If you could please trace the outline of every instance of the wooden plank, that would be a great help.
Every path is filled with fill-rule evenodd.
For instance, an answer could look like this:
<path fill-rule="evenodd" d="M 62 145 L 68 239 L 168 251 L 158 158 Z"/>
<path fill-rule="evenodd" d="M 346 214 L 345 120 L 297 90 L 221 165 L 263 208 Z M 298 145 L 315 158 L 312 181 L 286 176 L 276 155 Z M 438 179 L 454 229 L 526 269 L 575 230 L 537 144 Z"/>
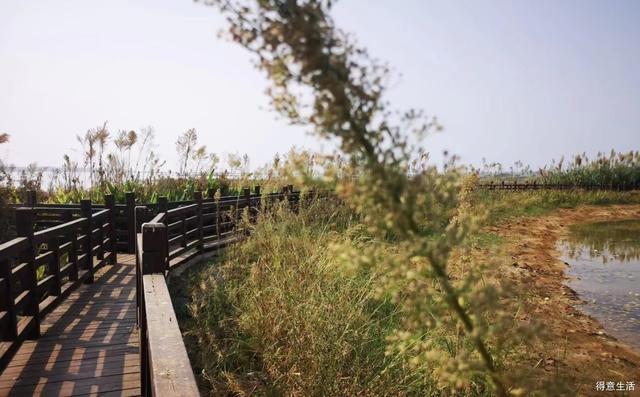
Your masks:
<path fill-rule="evenodd" d="M 47 355 L 56 352 L 75 351 L 78 349 L 101 349 L 107 351 L 110 346 L 133 344 L 137 344 L 137 334 L 130 332 L 125 332 L 117 334 L 108 334 L 101 338 L 82 340 L 81 338 L 71 339 L 55 338 L 49 339 L 35 343 L 23 343 L 21 347 L 13 358 L 18 359 L 24 356 L 33 357 L 37 357 Z"/>
<path fill-rule="evenodd" d="M 136 324 L 135 285 L 135 269 L 130 255 L 122 255 L 123 263 L 104 266 L 95 273 L 95 284 L 82 285 L 73 292 L 67 289 L 67 298 L 42 319 L 41 326 L 42 334 L 40 338 L 22 343 L 0 376 L 0 395 L 92 395 L 106 393 L 117 395 L 140 395 L 140 377 L 139 338 Z M 33 322 L 33 318 L 20 318 L 20 334 L 24 334 Z M 16 343 L 3 343 L 0 350 L 15 348 Z M 41 282 L 39 286 L 43 287 L 49 282 Z M 66 282 L 67 285 L 80 283 Z M 102 262 L 95 259 L 94 264 Z M 56 299 L 51 297 L 46 300 Z"/>
<path fill-rule="evenodd" d="M 59 313 L 52 312 L 48 317 L 48 321 L 52 322 L 55 321 L 59 321 L 62 317 L 72 319 L 72 316 L 81 316 L 84 318 L 73 319 L 81 322 L 115 320 L 123 320 L 131 317 L 135 317 L 136 308 L 127 306 L 117 307 L 111 308 L 113 307 L 105 306 L 93 307 L 75 307 L 71 308 L 65 313 Z"/>
<path fill-rule="evenodd" d="M 122 397 L 139 396 L 141 395 L 141 391 L 139 387 L 129 388 L 108 392 L 100 392 L 85 394 L 79 394 L 76 396 L 90 396 L 92 397 L 96 396 L 105 397 Z"/>
<path fill-rule="evenodd" d="M 95 341 L 108 341 L 115 337 L 124 337 L 124 335 L 131 335 L 136 333 L 136 325 L 132 322 L 114 322 L 102 327 L 89 329 L 85 328 L 73 329 L 59 334 L 51 332 L 38 339 L 38 342 L 45 344 L 49 342 L 55 342 L 66 343 L 69 341 L 82 341 L 86 342 Z M 36 342 L 28 341 L 23 344 L 23 346 L 31 343 L 38 343 Z"/>
<path fill-rule="evenodd" d="M 33 374 L 27 377 L 22 376 L 14 381 L 6 381 L 0 382 L 0 395 L 7 394 L 13 390 L 23 386 L 37 385 L 45 382 L 49 384 L 57 382 L 74 382 L 92 380 L 98 385 L 102 382 L 96 378 L 101 378 L 115 376 L 122 376 L 130 374 L 139 374 L 139 363 L 129 363 L 127 366 L 122 363 L 115 363 L 105 368 L 101 362 L 96 362 L 92 364 L 97 367 L 96 369 L 87 366 L 85 370 L 74 372 L 66 372 L 50 373 L 42 372 L 38 375 Z"/>
<path fill-rule="evenodd" d="M 96 322 L 85 324 L 80 328 L 70 328 L 67 332 L 71 333 L 75 330 L 80 330 L 83 332 L 87 332 L 92 331 L 96 332 L 103 329 L 111 329 L 114 323 L 116 323 L 121 327 L 136 327 L 136 319 L 127 319 L 123 320 L 120 320 L 116 322 Z M 43 332 L 60 332 L 60 327 L 47 325 L 43 326 Z"/>
<path fill-rule="evenodd" d="M 33 376 L 37 376 L 45 374 L 62 374 L 67 373 L 73 375 L 77 375 L 90 368 L 96 368 L 98 365 L 101 368 L 110 368 L 125 367 L 137 365 L 139 371 L 139 361 L 135 354 L 122 354 L 113 356 L 97 355 L 91 358 L 74 361 L 62 362 L 58 362 L 59 365 L 47 368 L 46 363 L 43 365 L 34 365 L 26 368 L 18 367 L 11 367 L 6 369 L 3 373 L 3 378 L 6 374 L 6 379 L 0 380 L 0 384 L 6 384 L 18 380 L 13 378 L 27 378 Z"/>
<path fill-rule="evenodd" d="M 109 349 L 100 348 L 69 350 L 60 355 L 55 358 L 55 363 L 61 366 L 63 362 L 80 362 L 84 360 L 91 359 L 104 356 L 106 354 L 112 357 L 115 356 L 131 354 L 132 355 L 138 356 L 138 344 L 120 344 L 110 346 Z M 17 367 L 23 369 L 29 366 L 38 365 L 43 363 L 47 364 L 51 362 L 51 351 L 48 355 L 32 356 L 21 356 L 13 359 L 6 368 Z"/>
<path fill-rule="evenodd" d="M 199 396 L 199 392 L 173 308 L 171 300 L 164 275 L 160 274 L 143 275 L 142 282 L 144 295 L 149 357 L 149 362 L 151 370 L 150 378 L 153 394 L 157 396 L 173 395 L 190 396 Z"/>
<path fill-rule="evenodd" d="M 117 375 L 77 380 L 78 381 L 62 381 L 24 386 L 18 386 L 11 388 L 9 395 L 16 396 L 49 395 L 72 396 L 92 393 L 93 392 L 108 392 L 135 387 L 139 384 L 140 373 Z"/>

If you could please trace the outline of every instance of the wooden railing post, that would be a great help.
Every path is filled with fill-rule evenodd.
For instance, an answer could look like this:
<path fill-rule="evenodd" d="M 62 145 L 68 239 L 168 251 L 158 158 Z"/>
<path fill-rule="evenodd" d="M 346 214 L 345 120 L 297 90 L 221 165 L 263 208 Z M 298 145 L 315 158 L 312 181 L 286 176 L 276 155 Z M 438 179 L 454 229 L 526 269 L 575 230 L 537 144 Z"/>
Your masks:
<path fill-rule="evenodd" d="M 127 252 L 131 254 L 135 253 L 136 235 L 135 210 L 135 192 L 125 192 L 125 201 L 126 207 L 125 211 L 127 226 Z"/>
<path fill-rule="evenodd" d="M 29 249 L 22 255 L 21 260 L 27 264 L 27 269 L 23 274 L 21 281 L 22 288 L 29 291 L 28 294 L 29 299 L 24 308 L 25 315 L 33 317 L 33 328 L 26 334 L 27 338 L 34 339 L 38 338 L 40 335 L 39 300 L 37 284 L 37 270 L 35 264 L 35 260 L 37 248 L 34 243 L 34 213 L 32 209 L 28 208 L 18 208 L 15 213 L 16 221 L 16 234 L 20 237 L 25 237 L 29 239 Z"/>
<path fill-rule="evenodd" d="M 67 223 L 71 221 L 72 219 L 72 215 L 71 211 L 65 211 L 61 216 L 61 220 L 63 223 Z"/>
<path fill-rule="evenodd" d="M 295 213 L 299 213 L 299 195 L 294 194 L 294 186 L 292 185 L 288 185 L 288 190 L 289 206 L 291 210 Z"/>
<path fill-rule="evenodd" d="M 254 188 L 254 194 L 256 197 L 256 203 L 254 209 L 252 220 L 252 222 L 255 222 L 260 211 L 262 203 L 261 190 L 261 186 L 259 185 L 255 185 Z"/>
<path fill-rule="evenodd" d="M 68 253 L 68 262 L 73 264 L 69 272 L 69 281 L 77 281 L 79 277 L 78 249 L 78 233 L 76 227 L 68 234 L 71 244 Z"/>
<path fill-rule="evenodd" d="M 196 202 L 196 210 L 198 233 L 198 238 L 197 249 L 199 250 L 203 249 L 204 245 L 203 219 L 203 207 L 202 205 L 203 201 L 202 192 L 198 191 L 194 191 L 193 195 Z"/>
<path fill-rule="evenodd" d="M 15 308 L 14 293 L 13 291 L 14 287 L 12 272 L 12 260 L 7 259 L 0 261 L 0 272 L 3 279 L 5 279 L 1 302 L 3 303 L 1 310 L 6 311 L 7 321 L 2 334 L 2 340 L 7 341 L 15 340 L 17 336 L 17 316 Z"/>
<path fill-rule="evenodd" d="M 248 187 L 244 187 L 243 190 L 243 198 L 246 204 L 249 204 L 249 202 L 251 194 L 251 189 Z"/>
<path fill-rule="evenodd" d="M 135 233 L 141 233 L 141 228 L 143 224 L 149 220 L 148 217 L 148 210 L 146 206 L 136 206 L 135 209 Z"/>
<path fill-rule="evenodd" d="M 183 212 L 180 222 L 181 230 L 181 240 L 180 238 L 181 247 L 186 247 L 187 245 L 187 233 L 186 218 L 186 214 L 185 216 Z"/>
<path fill-rule="evenodd" d="M 167 254 L 168 250 L 168 238 L 166 225 L 159 223 L 144 223 L 142 226 L 142 274 L 163 274 L 167 270 L 168 262 Z"/>
<path fill-rule="evenodd" d="M 141 325 L 141 320 L 140 316 L 142 315 L 140 310 L 142 305 L 142 279 L 141 281 L 142 273 L 141 252 L 142 248 L 141 243 L 138 239 L 141 235 L 136 234 L 136 251 L 135 255 L 136 263 L 136 273 L 135 271 L 136 279 L 136 305 L 139 309 L 136 316 L 138 324 Z M 138 214 L 136 212 L 136 217 Z"/>
<path fill-rule="evenodd" d="M 242 201 L 244 206 L 241 211 L 244 212 L 245 207 L 250 221 L 251 217 L 251 189 L 248 187 L 243 187 L 243 194 Z M 239 227 L 243 220 L 242 217 L 242 213 L 238 212 L 238 217 L 239 215 L 238 221 L 235 226 L 240 231 Z M 248 234 L 248 227 L 243 232 Z"/>
<path fill-rule="evenodd" d="M 168 210 L 168 200 L 166 196 L 160 196 L 158 199 L 158 213 L 166 213 Z"/>
<path fill-rule="evenodd" d="M 220 220 L 221 216 L 220 211 L 220 202 L 218 198 L 215 202 L 216 206 L 215 213 L 215 218 L 216 232 L 217 240 L 219 241 L 221 237 L 220 236 Z"/>
<path fill-rule="evenodd" d="M 158 204 L 159 212 L 167 213 L 169 209 L 168 206 L 168 198 L 164 196 L 158 198 Z M 165 254 L 168 259 L 169 251 L 169 246 L 168 242 L 169 236 L 169 231 L 167 227 L 167 237 L 166 252 Z M 166 214 L 163 221 L 163 225 L 167 226 L 168 222 L 168 217 Z"/>
<path fill-rule="evenodd" d="M 167 228 L 164 224 L 158 223 L 144 223 L 141 228 L 141 247 L 137 247 L 142 250 L 141 255 L 136 255 L 141 258 L 138 290 L 139 294 L 140 354 L 141 380 L 141 391 L 143 396 L 151 395 L 151 382 L 149 356 L 148 335 L 145 298 L 144 294 L 142 276 L 149 274 L 160 274 L 164 275 L 168 264 L 168 239 Z"/>
<path fill-rule="evenodd" d="M 47 242 L 48 250 L 52 251 L 53 255 L 51 261 L 49 265 L 50 272 L 53 277 L 53 281 L 51 285 L 50 293 L 55 296 L 61 295 L 61 288 L 62 284 L 60 274 L 60 253 L 59 248 L 60 244 L 60 240 L 58 236 L 54 236 Z"/>
<path fill-rule="evenodd" d="M 92 214 L 92 204 L 90 198 L 85 200 L 81 200 L 81 217 L 86 219 L 83 229 L 85 236 L 84 252 L 85 258 L 85 268 L 89 274 L 85 281 L 88 284 L 93 283 L 94 279 L 94 273 L 93 248 L 92 233 L 93 229 Z"/>
<path fill-rule="evenodd" d="M 111 252 L 110 260 L 110 264 L 117 264 L 117 235 L 115 227 L 116 218 L 115 209 L 115 196 L 112 194 L 107 194 L 104 196 L 105 204 L 105 208 L 109 209 L 108 220 L 109 218 L 108 236 L 109 234 L 109 244 L 107 248 Z"/>
<path fill-rule="evenodd" d="M 104 259 L 104 253 L 105 249 L 104 244 L 104 235 L 103 228 L 104 222 L 97 220 L 94 223 L 92 219 L 92 229 L 94 226 L 97 231 L 97 235 L 96 240 L 97 244 L 96 251 L 96 257 L 99 261 Z"/>
<path fill-rule="evenodd" d="M 142 227 L 142 231 L 138 247 L 141 251 L 141 286 L 143 287 L 140 310 L 140 353 L 141 395 L 146 396 L 180 395 L 191 396 L 198 396 L 198 391 L 197 387 L 176 319 L 165 278 L 169 263 L 167 254 L 168 250 L 168 241 L 167 226 L 162 223 L 144 223 Z"/>
<path fill-rule="evenodd" d="M 165 196 L 159 196 L 158 199 L 157 203 L 158 213 L 167 213 L 169 209 L 168 206 L 168 198 Z M 165 215 L 163 222 L 166 226 L 168 221 L 168 217 Z M 168 234 L 168 229 L 167 232 Z"/>
<path fill-rule="evenodd" d="M 37 192 L 34 190 L 29 190 L 27 191 L 26 192 L 26 198 L 25 202 L 28 206 L 33 207 L 37 205 Z"/>

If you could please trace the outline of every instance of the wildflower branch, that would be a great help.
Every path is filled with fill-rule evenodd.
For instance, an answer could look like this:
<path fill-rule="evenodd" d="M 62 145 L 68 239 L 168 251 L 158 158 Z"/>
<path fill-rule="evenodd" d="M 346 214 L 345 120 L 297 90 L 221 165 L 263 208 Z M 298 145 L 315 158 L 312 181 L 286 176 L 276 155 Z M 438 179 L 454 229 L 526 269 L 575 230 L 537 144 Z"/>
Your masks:
<path fill-rule="evenodd" d="M 411 144 L 404 131 L 393 123 L 391 113 L 382 99 L 388 77 L 389 68 L 371 59 L 364 49 L 356 47 L 347 35 L 336 29 L 328 13 L 334 2 L 330 0 L 205 0 L 206 4 L 217 6 L 228 17 L 230 38 L 257 55 L 259 68 L 266 72 L 272 84 L 268 90 L 274 109 L 296 124 L 311 125 L 319 136 L 339 139 L 341 150 L 349 155 L 353 165 L 363 162 L 360 184 L 343 180 L 343 190 L 352 192 L 349 198 L 356 209 L 366 212 L 365 216 L 376 229 L 406 241 L 415 241 L 416 252 L 428 261 L 435 277 L 444 292 L 448 306 L 470 335 L 498 394 L 506 397 L 507 392 L 496 369 L 490 352 L 470 316 L 463 307 L 446 271 L 446 261 L 454 245 L 464 233 L 464 228 L 451 227 L 440 232 L 451 233 L 438 248 L 426 243 L 418 214 L 432 223 L 433 228 L 438 229 L 437 217 L 443 217 L 445 210 L 438 209 L 437 203 L 456 204 L 455 186 L 437 184 L 443 180 L 435 178 L 433 168 L 411 178 L 407 171 L 417 151 L 421 158 L 424 154 Z M 410 112 L 399 118 L 419 134 L 439 128 L 436 119 L 421 123 L 421 112 Z"/>

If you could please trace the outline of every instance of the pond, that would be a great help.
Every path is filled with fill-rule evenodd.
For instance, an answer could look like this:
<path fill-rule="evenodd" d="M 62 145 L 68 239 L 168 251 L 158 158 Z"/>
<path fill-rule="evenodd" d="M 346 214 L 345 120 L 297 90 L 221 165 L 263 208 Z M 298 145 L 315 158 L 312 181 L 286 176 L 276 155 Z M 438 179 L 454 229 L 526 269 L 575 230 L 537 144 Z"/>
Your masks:
<path fill-rule="evenodd" d="M 558 243 L 562 258 L 568 264 L 567 273 L 570 278 L 567 285 L 578 293 L 586 303 L 580 307 L 584 312 L 599 320 L 607 333 L 640 351 L 640 220 L 626 220 L 624 221 L 591 223 L 572 226 L 568 238 Z"/>

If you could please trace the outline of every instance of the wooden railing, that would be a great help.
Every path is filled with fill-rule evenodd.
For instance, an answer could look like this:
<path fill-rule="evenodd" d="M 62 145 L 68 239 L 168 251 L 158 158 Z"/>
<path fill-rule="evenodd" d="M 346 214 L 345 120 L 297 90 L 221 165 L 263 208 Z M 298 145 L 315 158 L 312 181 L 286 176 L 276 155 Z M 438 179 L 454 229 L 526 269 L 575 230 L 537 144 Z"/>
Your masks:
<path fill-rule="evenodd" d="M 15 209 L 24 208 L 32 208 L 34 211 L 34 222 L 36 230 L 44 229 L 71 221 L 72 220 L 80 217 L 81 207 L 79 203 L 67 204 L 37 203 L 36 191 L 27 191 L 24 203 L 15 205 Z M 127 192 L 125 195 L 125 204 L 115 204 L 112 195 L 105 195 L 112 201 L 109 208 L 112 208 L 112 221 L 115 232 L 115 237 L 113 242 L 118 252 L 135 253 L 135 225 L 134 221 L 135 215 L 136 198 L 134 192 Z M 105 200 L 105 204 L 94 204 L 92 208 L 107 208 L 107 204 Z"/>
<path fill-rule="evenodd" d="M 169 272 L 200 253 L 218 249 L 241 239 L 248 234 L 247 224 L 255 221 L 258 211 L 268 209 L 277 202 L 285 201 L 296 211 L 300 198 L 299 192 L 294 192 L 291 185 L 279 192 L 262 196 L 257 186 L 253 193 L 246 187 L 242 195 L 235 197 L 223 197 L 217 200 L 210 199 L 204 200 L 200 192 L 195 192 L 193 200 L 170 210 L 165 198 L 161 198 L 153 208 L 146 206 L 136 208 L 136 223 L 140 225 L 136 240 L 138 321 L 140 333 L 141 378 L 143 395 L 160 396 L 167 395 L 198 396 L 198 390 L 167 287 L 165 277 Z"/>
<path fill-rule="evenodd" d="M 195 196 L 192 200 L 169 202 L 163 198 L 159 199 L 157 203 L 137 204 L 135 192 L 125 192 L 125 204 L 112 204 L 113 224 L 116 235 L 114 242 L 116 249 L 120 252 L 134 254 L 135 250 L 136 233 L 140 231 L 140 222 L 136 223 L 135 211 L 137 205 L 146 207 L 146 213 L 157 213 L 162 205 L 165 211 L 196 204 Z M 36 191 L 27 191 L 24 203 L 13 206 L 17 208 L 30 208 L 34 209 L 35 224 L 36 230 L 44 229 L 71 221 L 80 217 L 80 204 L 63 204 L 37 203 Z M 214 202 L 214 190 L 207 190 L 207 198 L 203 197 L 202 202 L 206 204 Z M 222 196 L 219 201 L 222 206 L 236 200 L 237 196 Z M 92 208 L 106 208 L 106 204 L 94 204 Z"/>
<path fill-rule="evenodd" d="M 3 342 L 0 349 L 0 369 L 5 367 L 24 340 L 40 337 L 40 320 L 82 283 L 93 283 L 95 271 L 107 263 L 115 264 L 118 250 L 129 251 L 128 238 L 133 235 L 136 254 L 136 283 L 140 337 L 141 381 L 143 395 L 199 395 L 165 280 L 167 273 L 199 254 L 220 248 L 244 238 L 249 232 L 251 222 L 255 221 L 259 211 L 269 210 L 276 203 L 285 202 L 294 212 L 299 207 L 300 195 L 287 185 L 281 192 L 262 195 L 259 186 L 252 192 L 246 187 L 240 195 L 215 198 L 210 191 L 206 200 L 200 192 L 195 192 L 193 200 L 171 204 L 161 197 L 157 203 L 134 207 L 135 195 L 127 193 L 127 204 L 117 206 L 112 195 L 106 195 L 104 204 L 94 205 L 88 199 L 74 205 L 38 204 L 34 193 L 29 193 L 25 204 L 15 207 L 16 238 L 0 245 L 0 331 Z"/>
<path fill-rule="evenodd" d="M 43 210 L 26 206 L 16 208 L 15 213 L 17 238 L 0 245 L 0 331 L 3 343 L 0 352 L 0 368 L 4 368 L 25 339 L 37 339 L 40 335 L 40 320 L 82 283 L 92 283 L 95 271 L 106 263 L 116 263 L 114 215 L 114 201 L 112 196 L 106 196 L 105 205 L 95 211 L 90 200 L 83 200 L 80 204 L 77 213 L 51 208 L 46 210 L 46 214 L 55 214 L 64 213 L 64 222 L 56 222 L 47 227 L 42 222 L 39 226 L 36 221 Z"/>
<path fill-rule="evenodd" d="M 529 182 L 528 181 L 522 182 L 515 181 L 511 182 L 505 181 L 496 182 L 492 181 L 490 182 L 479 183 L 478 188 L 486 190 L 570 190 L 574 189 L 591 190 L 627 191 L 640 189 L 640 184 L 570 184 L 548 183 L 538 183 L 537 181 Z"/>

